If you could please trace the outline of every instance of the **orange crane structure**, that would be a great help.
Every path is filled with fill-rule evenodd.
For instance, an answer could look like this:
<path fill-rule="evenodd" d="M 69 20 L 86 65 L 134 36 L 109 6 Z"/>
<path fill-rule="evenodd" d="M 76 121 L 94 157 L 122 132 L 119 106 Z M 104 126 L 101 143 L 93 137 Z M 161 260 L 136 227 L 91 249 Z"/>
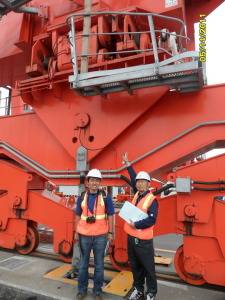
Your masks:
<path fill-rule="evenodd" d="M 204 57 L 194 50 L 194 24 L 205 17 L 224 1 L 216 0 L 160 0 L 156 1 L 134 0 L 115 1 L 111 0 L 35 0 L 31 1 L 17 0 L 0 0 L 0 86 L 12 89 L 11 106 L 8 110 L 8 115 L 0 117 L 0 248 L 15 249 L 20 253 L 28 254 L 36 249 L 39 243 L 37 224 L 44 224 L 54 230 L 54 251 L 60 254 L 63 259 L 69 261 L 72 255 L 74 232 L 74 212 L 60 202 L 60 198 L 46 190 L 46 185 L 83 187 L 85 174 L 88 169 L 97 167 L 102 171 L 105 185 L 114 187 L 125 186 L 126 168 L 121 165 L 121 153 L 128 151 L 135 169 L 149 171 L 153 177 L 172 183 L 173 189 L 171 193 L 158 193 L 159 213 L 155 235 L 174 233 L 183 235 L 183 244 L 177 251 L 175 257 L 175 268 L 180 277 L 187 282 L 197 285 L 207 283 L 225 286 L 225 154 L 205 160 L 187 164 L 197 156 L 211 149 L 225 146 L 225 120 L 224 105 L 225 85 L 206 86 Z M 123 230 L 123 221 L 116 215 L 115 220 L 115 239 L 111 251 L 111 261 L 117 269 L 129 268 L 126 248 L 126 236 Z M 129 198 L 129 195 L 118 195 L 118 200 Z"/>

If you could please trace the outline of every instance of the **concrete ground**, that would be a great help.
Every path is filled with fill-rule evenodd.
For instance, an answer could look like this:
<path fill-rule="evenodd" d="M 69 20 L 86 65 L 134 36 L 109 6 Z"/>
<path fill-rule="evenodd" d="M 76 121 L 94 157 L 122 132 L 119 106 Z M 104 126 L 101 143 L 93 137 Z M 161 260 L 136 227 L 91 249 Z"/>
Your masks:
<path fill-rule="evenodd" d="M 26 300 L 30 299 L 43 300 L 54 299 L 63 300 L 76 299 L 77 287 L 67 283 L 46 278 L 44 278 L 44 275 L 62 265 L 60 261 L 49 260 L 42 258 L 30 256 L 20 256 L 15 253 L 0 250 L 0 299 L 3 300 Z M 159 290 L 157 300 L 225 300 L 225 291 L 217 291 L 204 288 L 190 286 L 183 284 L 170 282 L 158 279 L 158 288 Z M 175 248 L 182 242 L 180 237 L 173 235 L 169 235 L 171 236 L 156 238 L 155 241 L 156 254 L 167 256 L 173 256 Z M 109 294 L 105 294 L 104 297 L 106 300 L 123 299 L 122 297 L 114 296 Z M 173 271 L 172 265 L 170 268 L 166 267 L 157 267 L 158 270 L 163 271 Z M 93 299 L 90 290 L 86 299 L 89 300 Z M 171 250 L 171 252 L 165 253 L 163 249 Z M 28 298 L 32 296 L 35 298 Z"/>

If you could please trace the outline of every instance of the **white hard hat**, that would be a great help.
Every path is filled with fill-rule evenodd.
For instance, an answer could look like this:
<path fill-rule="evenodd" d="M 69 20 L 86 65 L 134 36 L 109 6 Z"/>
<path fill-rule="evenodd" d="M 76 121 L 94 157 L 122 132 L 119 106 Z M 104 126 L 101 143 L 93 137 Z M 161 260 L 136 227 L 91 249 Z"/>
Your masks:
<path fill-rule="evenodd" d="M 151 179 L 148 173 L 144 171 L 141 171 L 137 174 L 136 179 L 137 180 L 141 179 L 144 180 L 151 181 Z"/>
<path fill-rule="evenodd" d="M 87 177 L 87 178 L 91 178 L 90 177 L 102 179 L 102 177 L 101 172 L 97 169 L 92 169 L 88 172 Z"/>

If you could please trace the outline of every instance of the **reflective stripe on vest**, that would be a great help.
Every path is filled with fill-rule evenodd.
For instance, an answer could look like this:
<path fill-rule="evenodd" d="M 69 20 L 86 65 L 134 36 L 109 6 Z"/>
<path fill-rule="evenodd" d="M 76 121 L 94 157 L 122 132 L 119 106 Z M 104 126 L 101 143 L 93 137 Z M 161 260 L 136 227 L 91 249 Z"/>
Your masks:
<path fill-rule="evenodd" d="M 88 202 L 87 204 L 88 197 L 88 193 L 85 193 L 84 198 L 81 204 L 82 210 L 82 214 L 77 226 L 77 232 L 84 235 L 91 236 L 95 236 L 103 234 L 106 234 L 108 231 L 108 222 L 107 215 L 105 211 L 105 203 L 102 194 L 99 194 L 97 199 L 94 201 L 97 201 L 97 207 L 95 202 L 93 214 L 90 212 L 88 208 Z M 86 220 L 88 216 L 90 216 L 94 215 L 96 219 L 97 220 L 93 223 L 87 223 Z"/>
<path fill-rule="evenodd" d="M 125 221 L 124 228 L 125 232 L 130 235 L 144 240 L 151 239 L 153 238 L 153 232 L 154 226 L 149 227 L 145 229 L 137 229 L 133 228 L 126 222 Z M 155 198 L 155 197 L 153 194 L 149 193 L 145 196 L 138 202 L 137 207 L 143 211 L 143 212 L 147 213 L 148 210 L 152 203 Z M 131 203 L 135 205 L 136 201 L 138 197 L 138 191 L 134 196 L 134 197 Z"/>

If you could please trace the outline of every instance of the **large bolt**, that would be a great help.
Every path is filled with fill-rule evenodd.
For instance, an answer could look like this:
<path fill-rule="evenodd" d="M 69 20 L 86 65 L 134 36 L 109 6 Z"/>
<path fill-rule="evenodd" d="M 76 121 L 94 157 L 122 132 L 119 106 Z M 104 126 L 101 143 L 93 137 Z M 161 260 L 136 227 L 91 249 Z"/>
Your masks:
<path fill-rule="evenodd" d="M 197 211 L 196 212 L 196 207 L 192 205 L 187 205 L 184 209 L 184 211 L 186 215 L 186 216 L 190 217 L 194 217 L 195 216 Z"/>
<path fill-rule="evenodd" d="M 33 177 L 31 174 L 29 174 L 28 179 L 28 181 L 32 181 Z"/>
<path fill-rule="evenodd" d="M 86 113 L 79 113 L 75 115 L 75 129 L 83 128 L 87 127 L 90 121 L 90 118 L 88 114 Z"/>
<path fill-rule="evenodd" d="M 22 200 L 19 196 L 15 196 L 14 203 L 13 202 L 14 207 L 15 207 L 19 206 L 22 202 Z"/>

